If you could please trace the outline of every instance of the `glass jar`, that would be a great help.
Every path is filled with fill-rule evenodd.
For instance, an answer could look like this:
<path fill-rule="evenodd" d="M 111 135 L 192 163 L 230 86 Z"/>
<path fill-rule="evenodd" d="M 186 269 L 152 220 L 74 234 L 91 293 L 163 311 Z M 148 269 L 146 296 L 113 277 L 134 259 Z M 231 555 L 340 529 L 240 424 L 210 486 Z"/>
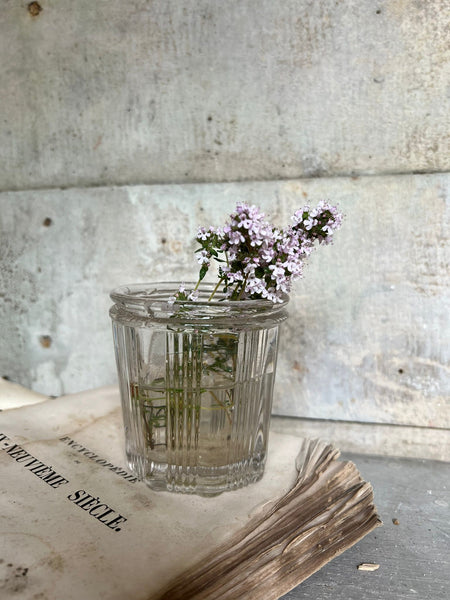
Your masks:
<path fill-rule="evenodd" d="M 123 286 L 110 293 L 115 305 L 110 309 L 125 428 L 126 453 L 130 469 L 153 489 L 210 495 L 241 487 L 260 479 L 263 475 L 266 458 L 273 389 L 277 358 L 279 325 L 288 316 L 285 309 L 288 298 L 277 304 L 264 300 L 228 301 L 218 292 L 208 301 L 214 286 L 200 285 L 198 301 L 171 302 L 179 286 L 175 282 Z"/>

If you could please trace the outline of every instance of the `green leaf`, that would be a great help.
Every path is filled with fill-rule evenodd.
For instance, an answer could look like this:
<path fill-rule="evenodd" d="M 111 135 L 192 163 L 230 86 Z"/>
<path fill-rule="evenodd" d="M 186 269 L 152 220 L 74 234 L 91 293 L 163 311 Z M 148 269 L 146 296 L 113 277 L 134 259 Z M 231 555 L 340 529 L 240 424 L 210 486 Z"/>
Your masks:
<path fill-rule="evenodd" d="M 200 281 L 203 280 L 208 270 L 208 266 L 204 265 L 203 265 L 200 270 L 199 275 L 199 279 Z"/>

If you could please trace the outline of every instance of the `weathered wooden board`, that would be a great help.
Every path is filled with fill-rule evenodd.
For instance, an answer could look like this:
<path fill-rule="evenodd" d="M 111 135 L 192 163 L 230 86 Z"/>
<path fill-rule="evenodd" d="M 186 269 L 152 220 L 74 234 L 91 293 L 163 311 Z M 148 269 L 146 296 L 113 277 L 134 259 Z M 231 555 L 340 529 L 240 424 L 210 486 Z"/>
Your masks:
<path fill-rule="evenodd" d="M 361 0 L 349 2 L 330 0 L 228 0 L 221 2 L 178 0 L 40 0 L 42 11 L 32 17 L 26 1 L 3 0 L 0 15 L 0 47 L 1 57 L 0 190 L 66 186 L 291 178 L 343 174 L 450 170 L 449 62 L 450 58 L 449 0 Z"/>
<path fill-rule="evenodd" d="M 283 330 L 274 410 L 279 414 L 330 419 L 408 424 L 449 428 L 449 373 L 450 305 L 448 279 L 449 250 L 450 175 L 318 179 L 297 181 L 224 184 L 119 187 L 7 193 L 0 194 L 0 319 L 2 334 L 0 341 L 0 374 L 42 393 L 58 395 L 115 382 L 115 371 L 108 313 L 110 289 L 122 283 L 157 280 L 193 280 L 197 273 L 192 237 L 198 225 L 221 224 L 238 199 L 260 204 L 279 224 L 287 223 L 296 207 L 327 197 L 339 203 L 347 217 L 333 247 L 320 248 L 292 294 L 289 320 Z"/>
<path fill-rule="evenodd" d="M 339 421 L 333 421 L 322 419 L 309 419 L 293 417 L 272 416 L 271 430 L 309 439 L 314 439 L 318 438 L 330 441 L 344 452 L 395 457 L 404 457 L 437 460 L 450 462 L 450 433 L 449 429 L 375 423 Z"/>
<path fill-rule="evenodd" d="M 447 600 L 450 583 L 450 572 L 448 566 L 448 552 L 450 532 L 449 508 L 450 504 L 450 465 L 438 462 L 348 455 L 350 459 L 355 461 L 363 476 L 372 482 L 375 493 L 375 501 L 384 525 L 289 593 L 283 596 L 283 600 L 359 600 Z M 364 562 L 379 564 L 379 569 L 374 572 L 358 571 L 357 566 Z"/>

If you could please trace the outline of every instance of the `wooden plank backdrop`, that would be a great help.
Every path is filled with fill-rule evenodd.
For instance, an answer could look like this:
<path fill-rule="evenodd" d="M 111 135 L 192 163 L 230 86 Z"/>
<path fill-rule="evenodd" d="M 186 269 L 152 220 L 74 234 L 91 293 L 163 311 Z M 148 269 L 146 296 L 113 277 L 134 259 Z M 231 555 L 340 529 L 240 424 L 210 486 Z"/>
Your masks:
<path fill-rule="evenodd" d="M 323 0 L 227 0 L 215 3 L 208 0 L 75 0 L 40 0 L 42 11 L 33 17 L 26 2 L 3 1 L 0 22 L 1 75 L 0 190 L 65 186 L 292 178 L 344 174 L 448 171 L 450 166 L 449 113 L 449 0 L 353 0 L 349 1 Z"/>
<path fill-rule="evenodd" d="M 107 310 L 109 289 L 126 281 L 194 277 L 191 238 L 198 224 L 220 223 L 238 199 L 259 204 L 281 224 L 297 206 L 325 197 L 340 203 L 347 217 L 334 247 L 320 249 L 292 297 L 290 319 L 283 333 L 274 411 L 283 415 L 440 428 L 449 427 L 449 208 L 450 122 L 448 77 L 450 60 L 450 0 L 363 0 L 346 2 L 331 0 L 227 0 L 223 2 L 175 0 L 62 0 L 33 2 L 4 2 L 0 14 L 1 85 L 0 156 L 0 373 L 41 393 L 56 395 L 112 383 L 115 377 Z"/>
<path fill-rule="evenodd" d="M 449 296 L 447 283 L 450 180 L 446 174 L 430 175 L 318 179 L 276 182 L 119 187 L 5 193 L 0 196 L 3 300 L 1 314 L 4 335 L 1 340 L 3 375 L 43 393 L 58 395 L 115 382 L 115 372 L 108 310 L 110 289 L 122 283 L 162 280 L 194 280 L 197 274 L 193 237 L 198 225 L 221 224 L 238 199 L 258 204 L 280 224 L 287 223 L 296 207 L 327 197 L 339 204 L 347 218 L 333 245 L 319 248 L 312 257 L 304 279 L 296 283 L 289 308 L 290 318 L 283 328 L 274 407 L 277 414 L 318 418 L 391 423 L 437 427 L 449 427 Z"/>

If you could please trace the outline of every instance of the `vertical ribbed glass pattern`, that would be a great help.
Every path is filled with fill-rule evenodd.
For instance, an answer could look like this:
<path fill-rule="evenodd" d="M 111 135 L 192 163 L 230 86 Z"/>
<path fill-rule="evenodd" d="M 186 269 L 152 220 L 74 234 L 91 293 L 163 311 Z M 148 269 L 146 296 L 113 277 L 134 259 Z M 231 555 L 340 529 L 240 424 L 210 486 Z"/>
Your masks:
<path fill-rule="evenodd" d="M 264 471 L 277 353 L 279 323 L 285 318 L 285 313 L 279 310 L 269 314 L 239 314 L 237 306 L 233 308 L 233 314 L 224 316 L 217 307 L 212 313 L 208 306 L 194 314 L 165 313 L 153 318 L 147 304 L 145 314 L 133 306 L 117 303 L 111 310 L 115 348 L 122 400 L 128 462 L 131 469 L 152 488 L 210 495 L 243 486 L 260 479 Z"/>

